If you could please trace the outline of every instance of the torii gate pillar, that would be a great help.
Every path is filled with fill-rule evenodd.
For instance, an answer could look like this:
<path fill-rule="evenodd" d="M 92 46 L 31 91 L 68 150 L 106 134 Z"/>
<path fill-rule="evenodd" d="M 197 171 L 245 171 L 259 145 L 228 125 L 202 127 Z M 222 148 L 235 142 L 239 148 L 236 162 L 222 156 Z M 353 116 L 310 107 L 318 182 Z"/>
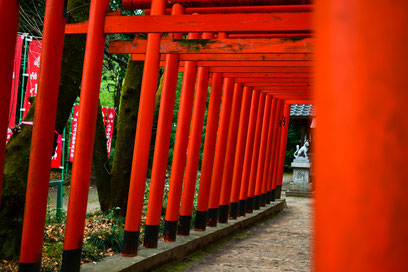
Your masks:
<path fill-rule="evenodd" d="M 315 264 L 315 271 L 408 271 L 408 219 L 406 215 L 408 210 L 406 175 L 407 159 L 406 151 L 408 130 L 408 116 L 406 108 L 408 97 L 407 65 L 408 53 L 406 46 L 408 39 L 408 1 L 398 1 L 376 0 L 371 2 L 348 0 L 319 0 L 316 4 L 316 52 L 315 99 L 318 115 L 316 133 L 315 166 L 316 180 L 314 256 Z"/>

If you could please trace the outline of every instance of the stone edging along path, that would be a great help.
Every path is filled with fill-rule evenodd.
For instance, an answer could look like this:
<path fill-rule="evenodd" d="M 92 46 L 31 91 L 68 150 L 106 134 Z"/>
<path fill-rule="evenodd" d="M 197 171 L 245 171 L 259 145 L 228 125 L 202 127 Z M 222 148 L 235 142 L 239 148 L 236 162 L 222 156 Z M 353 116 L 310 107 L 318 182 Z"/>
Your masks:
<path fill-rule="evenodd" d="M 207 227 L 207 231 L 197 231 L 191 230 L 190 236 L 177 236 L 177 242 L 167 242 L 159 241 L 158 248 L 152 249 L 140 248 L 138 252 L 138 256 L 132 257 L 123 257 L 119 254 L 106 258 L 96 263 L 89 263 L 82 266 L 80 270 L 84 272 L 105 271 L 148 271 L 163 264 L 177 260 L 179 260 L 198 249 L 202 248 L 227 236 L 239 230 L 247 228 L 264 218 L 281 211 L 286 207 L 286 203 L 285 199 L 281 199 L 253 212 L 252 214 L 248 214 L 244 217 L 240 217 L 235 220 L 229 220 L 229 222 L 224 224 L 218 223 L 218 227 Z"/>

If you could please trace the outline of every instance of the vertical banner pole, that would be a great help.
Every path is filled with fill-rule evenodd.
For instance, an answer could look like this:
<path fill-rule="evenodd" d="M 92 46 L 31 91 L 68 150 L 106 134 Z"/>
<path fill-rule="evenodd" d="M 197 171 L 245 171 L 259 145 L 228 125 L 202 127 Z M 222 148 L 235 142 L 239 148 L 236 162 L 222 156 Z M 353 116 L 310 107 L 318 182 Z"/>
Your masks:
<path fill-rule="evenodd" d="M 75 153 L 72 171 L 70 194 L 69 198 L 62 264 L 62 271 L 79 271 L 85 222 L 87 204 L 93 152 L 95 135 L 96 123 L 99 101 L 100 87 L 104 54 L 105 38 L 104 32 L 105 12 L 107 12 L 109 7 L 109 0 L 92 0 L 91 4 L 84 61 L 78 121 L 77 140 L 75 148 Z"/>
<path fill-rule="evenodd" d="M 15 47 L 17 34 L 19 7 L 19 1 L 0 0 L 0 24 L 2 27 L 0 33 L 2 40 L 0 44 L 0 88 L 2 91 L 2 95 L 0 99 L 0 206 L 1 204 L 1 195 L 3 179 L 4 161 L 6 144 L 9 113 L 12 84 L 12 76 L 14 63 Z"/>
<path fill-rule="evenodd" d="M 21 249 L 20 254 L 20 271 L 40 271 L 41 259 L 48 192 L 51 161 L 51 157 L 53 152 L 53 145 L 61 67 L 63 48 L 65 24 L 65 2 L 56 0 L 47 0 L 46 5 L 44 24 L 42 51 L 38 87 L 38 94 L 36 100 L 36 110 L 34 118 L 29 167 L 24 217 Z"/>

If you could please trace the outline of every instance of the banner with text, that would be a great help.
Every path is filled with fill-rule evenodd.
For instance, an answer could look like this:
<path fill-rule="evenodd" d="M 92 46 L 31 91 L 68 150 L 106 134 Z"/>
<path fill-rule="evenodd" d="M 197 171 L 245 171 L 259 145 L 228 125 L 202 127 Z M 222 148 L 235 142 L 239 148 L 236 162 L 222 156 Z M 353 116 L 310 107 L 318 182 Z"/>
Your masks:
<path fill-rule="evenodd" d="M 108 157 L 110 157 L 112 141 L 113 131 L 115 116 L 115 109 L 107 109 L 107 115 L 105 125 L 106 134 L 107 142 L 107 147 Z"/>
<path fill-rule="evenodd" d="M 12 131 L 11 128 L 15 127 L 16 114 L 17 103 L 18 97 L 19 83 L 21 63 L 22 48 L 23 46 L 24 36 L 17 36 L 15 51 L 14 61 L 14 65 L 12 79 L 12 86 L 10 99 L 9 118 L 9 122 L 7 134 L 7 141 L 9 140 L 12 135 Z"/>
<path fill-rule="evenodd" d="M 23 107 L 23 119 L 28 111 L 30 106 L 30 102 L 28 101 L 28 97 L 35 96 L 37 93 L 38 78 L 40 63 L 41 45 L 41 41 L 34 40 L 30 43 L 28 53 L 28 60 L 27 71 L 28 77 Z"/>
<path fill-rule="evenodd" d="M 51 159 L 51 168 L 54 168 L 59 169 L 62 165 L 61 166 L 62 152 L 62 136 L 60 135 L 58 135 L 57 144 L 55 151 Z"/>
<path fill-rule="evenodd" d="M 69 156 L 69 161 L 72 162 L 73 162 L 75 149 L 76 139 L 76 134 L 78 126 L 78 115 L 79 105 L 75 105 L 74 107 L 72 123 L 71 128 L 71 138 Z"/>

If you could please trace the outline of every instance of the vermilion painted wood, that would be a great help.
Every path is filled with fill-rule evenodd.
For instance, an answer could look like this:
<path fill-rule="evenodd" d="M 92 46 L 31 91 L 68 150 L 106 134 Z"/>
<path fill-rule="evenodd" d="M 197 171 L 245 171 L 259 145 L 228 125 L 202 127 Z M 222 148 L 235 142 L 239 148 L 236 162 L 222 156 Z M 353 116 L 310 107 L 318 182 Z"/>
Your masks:
<path fill-rule="evenodd" d="M 290 104 L 285 103 L 284 105 L 283 112 L 283 116 L 281 133 L 280 146 L 279 159 L 278 168 L 277 181 L 277 185 L 280 186 L 282 185 L 285 159 L 287 142 L 287 138 L 289 125 L 290 113 Z"/>
<path fill-rule="evenodd" d="M 197 211 L 202 212 L 208 212 L 208 205 L 210 190 L 215 151 L 217 133 L 219 114 L 220 110 L 222 87 L 222 73 L 214 73 L 211 87 L 211 91 L 208 111 L 206 132 L 204 146 L 199 190 L 197 202 Z"/>
<path fill-rule="evenodd" d="M 272 182 L 272 186 L 268 187 L 268 190 L 272 190 L 276 189 L 277 183 L 277 174 L 278 162 L 280 147 L 281 132 L 282 126 L 281 128 L 281 123 L 283 112 L 283 105 L 284 103 L 282 98 L 278 102 L 277 106 L 276 119 L 276 126 L 274 132 L 274 144 L 273 142 L 274 147 L 272 155 L 272 159 L 271 163 L 274 166 L 270 167 L 270 177 Z"/>
<path fill-rule="evenodd" d="M 369 3 L 362 1 L 324 1 L 318 0 L 316 10 L 317 41 L 316 50 L 315 100 L 319 115 L 316 132 L 314 171 L 316 176 L 314 226 L 314 266 L 316 272 L 329 271 L 335 272 L 344 271 L 408 271 L 408 243 L 408 218 L 404 216 L 408 208 L 406 179 L 407 157 L 406 147 L 408 131 L 407 98 L 408 100 L 406 66 L 408 58 L 405 42 L 408 41 L 408 1 L 391 2 L 382 0 Z M 336 147 L 334 156 L 333 142 Z"/>
<path fill-rule="evenodd" d="M 195 62 L 187 62 L 187 68 L 183 77 L 183 81 L 180 100 L 180 105 L 178 118 L 172 165 L 172 168 L 169 186 L 169 190 L 165 220 L 170 221 L 177 222 L 179 213 L 180 203 L 183 181 L 189 132 L 194 98 L 194 89 L 197 70 Z M 189 34 L 189 38 L 199 38 L 200 34 L 199 33 Z"/>
<path fill-rule="evenodd" d="M 90 10 L 90 27 L 88 31 L 85 54 L 81 87 L 81 94 L 80 98 L 77 137 L 74 160 L 72 168 L 72 174 L 64 244 L 63 267 L 76 267 L 79 272 L 80 260 L 80 255 L 76 254 L 69 254 L 69 252 L 81 250 L 84 230 L 90 178 L 94 143 L 94 138 L 89 135 L 95 135 L 96 123 L 98 109 L 101 78 L 104 53 L 105 37 L 102 31 L 106 12 L 109 6 L 109 0 L 92 0 Z"/>
<path fill-rule="evenodd" d="M 287 99 L 286 98 L 285 103 L 290 104 L 313 104 L 314 101 L 310 99 L 308 100 L 299 100 Z"/>
<path fill-rule="evenodd" d="M 236 54 L 224 53 L 220 53 L 180 53 L 179 59 L 182 61 L 194 60 L 197 61 L 277 61 L 287 61 L 285 62 L 294 61 L 311 61 L 314 55 L 306 53 L 248 53 Z M 132 54 L 132 60 L 139 61 L 145 60 L 145 55 L 142 53 L 138 53 L 136 54 Z M 162 56 L 160 60 L 165 61 L 165 56 Z M 116 47 L 114 51 L 125 51 L 123 50 L 116 50 Z M 122 52 L 117 53 L 122 55 Z M 114 53 L 111 50 L 110 53 Z"/>
<path fill-rule="evenodd" d="M 309 73 L 309 75 L 312 71 L 311 67 L 210 67 L 210 72 L 226 72 L 235 73 L 239 72 L 250 73 Z"/>
<path fill-rule="evenodd" d="M 253 155 L 253 150 L 255 134 L 257 122 L 258 111 L 260 99 L 260 91 L 253 91 L 253 95 L 252 95 L 250 112 L 248 128 L 247 139 L 245 147 L 245 154 L 243 166 L 241 187 L 239 194 L 239 200 L 243 201 L 247 200 L 248 194 L 248 188 L 251 170 L 251 166 Z M 234 192 L 231 198 L 231 203 L 235 196 Z"/>
<path fill-rule="evenodd" d="M 159 62 L 160 58 L 159 49 L 161 34 L 157 33 L 149 33 L 147 39 L 146 61 L 144 67 L 141 90 L 139 107 L 134 148 L 131 175 L 127 208 L 127 213 L 125 225 L 125 234 L 123 256 L 133 256 L 137 254 L 138 241 L 138 234 L 140 230 L 140 226 L 143 207 L 144 195 L 150 147 L 151 135 L 155 103 L 159 69 Z M 152 5 L 152 14 L 163 14 L 165 9 L 165 0 L 153 0 Z M 110 18 L 113 16 L 109 16 L 105 18 Z"/>
<path fill-rule="evenodd" d="M 178 32 L 182 33 L 191 32 L 215 32 L 220 31 L 231 32 L 254 31 L 308 31 L 312 29 L 311 20 L 311 14 L 307 12 L 291 13 L 280 13 L 228 14 L 181 15 L 170 16 L 166 15 L 136 16 L 107 16 L 104 30 L 105 34 L 122 33 L 174 33 Z M 83 23 L 73 24 L 67 25 L 66 34 L 86 34 L 88 22 Z"/>
<path fill-rule="evenodd" d="M 252 152 L 252 157 L 250 171 L 247 197 L 249 197 L 253 198 L 255 193 L 256 177 L 256 173 L 258 165 L 259 154 L 259 150 L 261 139 L 262 126 L 265 107 L 265 100 L 266 96 L 263 92 L 260 95 L 259 105 L 257 114 L 255 131 L 254 142 Z"/>
<path fill-rule="evenodd" d="M 2 37 L 2 41 L 0 44 L 0 89 L 3 91 L 0 99 L 0 207 L 1 205 L 1 197 L 3 178 L 4 163 L 7 134 L 7 129 L 9 118 L 10 99 L 11 95 L 14 58 L 17 30 L 18 25 L 19 5 L 18 1 L 4 1 L 0 1 L 0 25 L 2 25 L 0 36 Z"/>
<path fill-rule="evenodd" d="M 232 104 L 233 94 L 233 78 L 224 78 L 224 88 L 222 100 L 221 110 L 219 119 L 219 123 L 217 137 L 213 171 L 212 175 L 210 192 L 208 206 L 209 209 L 218 209 L 219 205 L 220 194 L 222 182 L 222 176 L 224 167 L 226 147 L 227 147 L 227 141 L 229 125 Z"/>
<path fill-rule="evenodd" d="M 265 83 L 309 83 L 311 82 L 311 78 L 236 78 L 235 81 L 241 83 L 246 83 L 244 84 L 251 83 L 256 83 L 260 82 Z"/>
<path fill-rule="evenodd" d="M 179 56 L 176 54 L 169 54 L 164 56 L 166 57 L 166 64 L 164 72 L 161 97 L 156 137 L 155 142 L 155 147 L 150 186 L 149 198 L 146 219 L 146 226 L 159 226 L 161 217 L 164 190 L 167 166 L 171 132 L 173 124 L 173 115 L 177 85 Z M 172 14 L 181 14 L 184 12 L 184 8 L 180 4 L 175 4 L 172 9 L 173 10 Z M 158 246 L 154 243 L 144 244 L 145 247 L 153 247 Z M 176 33 L 173 38 L 181 38 L 182 34 Z M 157 239 L 157 237 L 152 239 Z"/>
<path fill-rule="evenodd" d="M 231 39 L 248 38 L 254 39 L 255 38 L 287 38 L 291 39 L 296 38 L 312 38 L 313 36 L 312 32 L 306 31 L 308 32 L 296 33 L 284 33 L 264 34 L 243 34 L 245 33 L 239 34 L 230 34 L 227 36 Z"/>
<path fill-rule="evenodd" d="M 291 87 L 295 88 L 306 89 L 311 88 L 310 83 L 296 83 L 284 82 L 280 83 L 264 82 L 260 79 L 259 82 L 251 82 L 245 83 L 245 86 L 256 87 Z"/>
<path fill-rule="evenodd" d="M 265 107 L 262 126 L 260 143 L 259 150 L 258 164 L 257 165 L 256 174 L 255 197 L 260 197 L 262 193 L 263 177 L 265 165 L 265 158 L 267 146 L 269 126 L 271 125 L 270 121 L 271 115 L 272 96 L 267 94 L 266 98 Z"/>
<path fill-rule="evenodd" d="M 183 189 L 180 210 L 180 216 L 192 216 L 195 188 L 196 184 L 199 159 L 204 119 L 208 89 L 208 68 L 204 67 L 198 68 L 196 90 L 194 101 L 194 106 L 193 115 L 191 123 L 190 133 L 188 145 L 188 150 Z"/>
<path fill-rule="evenodd" d="M 22 240 L 20 255 L 20 269 L 31 265 L 40 271 L 40 266 L 44 232 L 51 160 L 50 153 L 52 155 L 57 105 L 63 46 L 65 21 L 64 15 L 64 6 L 62 1 L 48 0 L 46 4 L 44 23 L 42 49 L 41 68 L 39 73 L 38 90 L 36 101 L 36 112 L 34 118 L 33 134 L 31 142 L 31 147 L 24 216 Z M 10 13 L 5 18 L 11 19 L 7 24 L 2 26 L 5 28 L 11 27 L 6 33 L 9 37 L 2 37 L 11 39 L 10 46 L 15 47 L 18 1 L 8 1 L 7 5 L 5 1 L 1 1 L 0 10 L 0 15 L 5 11 Z M 9 50 L 11 57 L 15 57 L 10 48 L 7 48 L 7 39 L 1 44 L 3 50 Z M 6 70 L 6 63 L 4 63 L 1 71 L 9 75 Z M 3 94 L 11 91 L 11 88 L 2 90 Z M 8 55 L 0 61 L 7 61 Z M 1 83 L 7 83 L 12 77 Z M 10 10 L 2 10 L 5 8 L 10 8 Z M 5 144 L 5 138 L 1 145 Z M 4 19 L 0 16 L 0 21 Z M 6 108 L 8 114 L 9 107 Z"/>
<path fill-rule="evenodd" d="M 272 155 L 273 143 L 273 137 L 274 129 L 276 128 L 276 124 L 273 122 L 276 122 L 276 120 L 277 98 L 273 98 L 272 103 L 270 114 L 270 118 L 267 137 L 267 141 L 265 157 L 264 162 L 264 170 L 262 174 L 262 194 L 266 194 L 269 189 L 268 186 L 268 177 L 271 169 L 270 168 L 270 163 Z"/>
<path fill-rule="evenodd" d="M 232 104 L 229 126 L 224 166 L 222 178 L 222 183 L 220 197 L 219 201 L 219 205 L 229 205 L 230 201 L 230 197 L 232 181 L 237 144 L 238 130 L 240 122 L 241 108 L 243 101 L 243 85 L 239 83 L 235 83 L 234 90 L 234 94 Z M 243 112 L 244 116 L 241 117 L 245 119 L 246 112 Z M 247 93 L 251 91 L 247 88 L 246 88 Z M 248 99 L 248 95 L 244 96 Z"/>
<path fill-rule="evenodd" d="M 313 51 L 314 40 L 311 38 L 296 40 L 273 38 L 251 39 L 245 38 L 247 39 L 222 39 L 206 40 L 201 39 L 194 41 L 188 42 L 185 40 L 179 40 L 163 39 L 161 42 L 160 53 L 198 54 L 199 55 L 204 54 L 266 54 L 270 53 L 283 54 L 299 54 L 307 56 L 310 61 L 310 55 Z M 120 40 L 110 42 L 109 49 L 109 53 L 124 54 L 144 54 L 146 51 L 146 40 L 140 39 L 134 39 L 133 41 L 129 40 Z"/>
<path fill-rule="evenodd" d="M 300 0 L 284 0 L 286 1 L 278 0 L 178 0 L 172 1 L 168 1 L 167 0 L 168 4 L 175 3 L 179 3 L 187 7 L 203 7 L 232 6 L 265 5 L 280 5 L 284 3 L 289 5 L 300 4 L 310 4 L 310 1 Z M 142 9 L 150 7 L 151 0 L 124 0 L 123 4 L 126 9 Z"/>
<path fill-rule="evenodd" d="M 186 8 L 186 13 L 189 14 L 195 13 L 202 14 L 216 14 L 239 13 L 254 13 L 277 12 L 312 12 L 312 5 L 286 5 L 276 6 L 270 5 L 268 6 L 239 6 L 217 7 L 206 7 Z M 146 9 L 144 14 L 149 15 L 150 13 L 150 9 Z M 166 9 L 166 14 L 170 14 L 171 9 Z M 267 4 L 271 4 L 269 1 Z"/>
<path fill-rule="evenodd" d="M 274 73 L 266 73 L 262 72 L 256 73 L 236 72 L 234 73 L 230 72 L 227 72 L 223 74 L 226 76 L 237 78 L 241 78 L 243 81 L 245 77 L 246 78 L 270 78 L 277 79 L 290 78 L 307 78 L 307 79 L 311 78 L 312 74 L 306 73 L 278 73 L 280 72 Z"/>
<path fill-rule="evenodd" d="M 219 67 L 226 68 L 232 68 L 237 67 L 242 69 L 246 67 L 250 67 L 250 68 L 254 67 L 261 68 L 265 67 L 272 68 L 278 67 L 279 69 L 290 68 L 311 68 L 311 62 L 307 61 L 308 62 L 301 62 L 297 63 L 290 61 L 279 62 L 275 61 L 198 61 L 196 66 L 203 67 L 210 67 L 211 71 L 212 71 Z M 180 67 L 184 67 L 186 61 L 180 61 Z M 165 67 L 165 61 L 161 61 L 159 66 Z"/>
<path fill-rule="evenodd" d="M 248 130 L 252 97 L 258 92 L 253 92 L 251 88 L 245 87 L 243 91 L 243 98 L 241 110 L 239 123 L 236 149 L 234 165 L 232 179 L 231 191 L 229 201 L 224 204 L 221 203 L 221 205 L 225 205 L 231 203 L 238 203 L 239 199 L 239 195 L 241 186 L 243 169 L 245 157 L 245 150 L 247 143 L 247 139 L 249 132 Z"/>

